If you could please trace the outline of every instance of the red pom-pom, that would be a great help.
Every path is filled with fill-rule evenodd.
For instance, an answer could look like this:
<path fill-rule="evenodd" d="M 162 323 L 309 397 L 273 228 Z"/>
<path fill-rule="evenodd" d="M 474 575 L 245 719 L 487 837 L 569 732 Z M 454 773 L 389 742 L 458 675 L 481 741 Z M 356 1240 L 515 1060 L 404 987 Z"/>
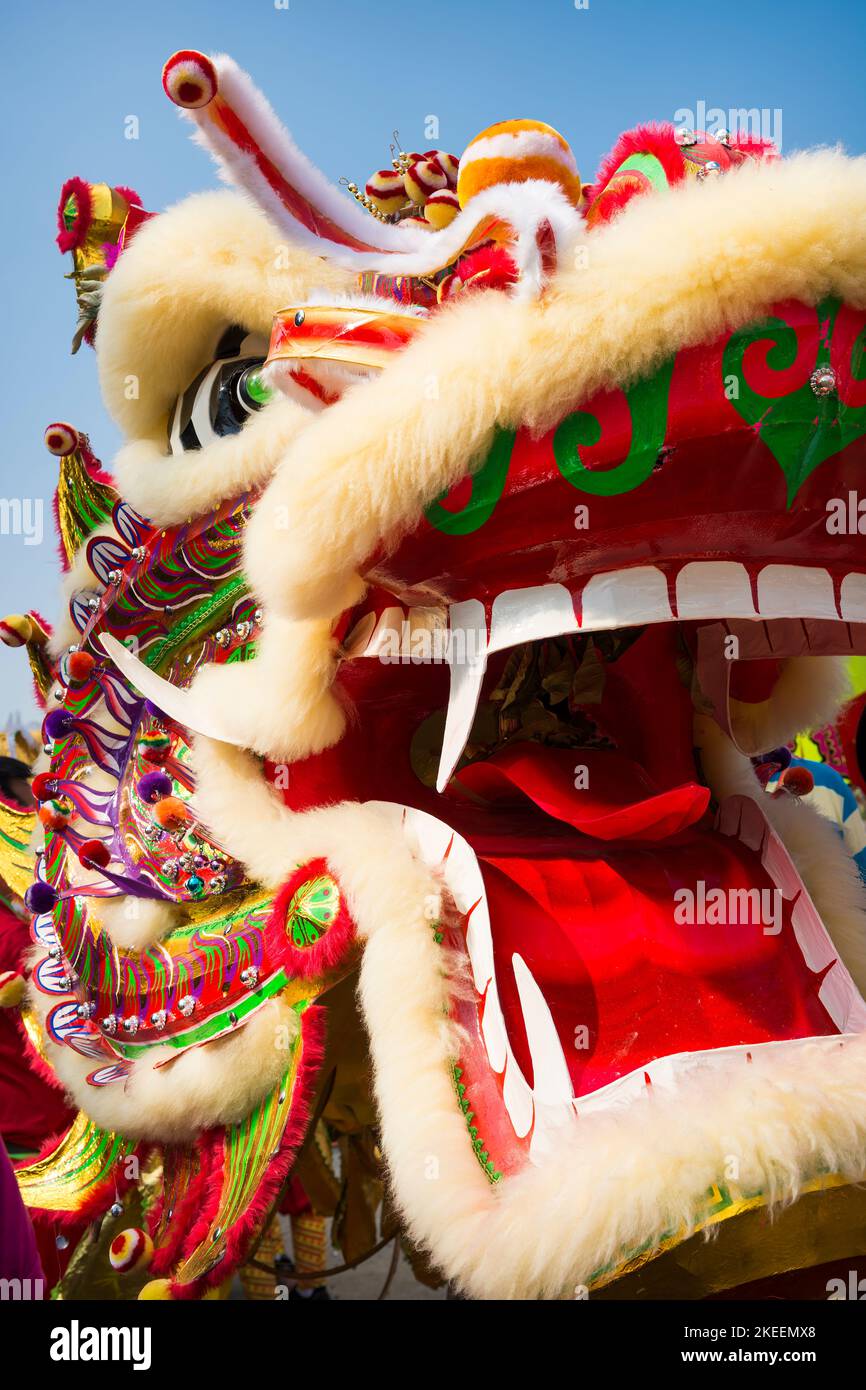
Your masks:
<path fill-rule="evenodd" d="M 78 651 L 69 654 L 66 665 L 70 681 L 77 684 L 85 684 L 90 677 L 96 662 L 93 655 L 85 651 Z"/>
<path fill-rule="evenodd" d="M 111 851 L 104 841 L 97 839 L 92 839 L 84 842 L 81 846 L 78 853 L 79 860 L 84 867 L 101 869 L 107 866 L 111 858 Z"/>
<path fill-rule="evenodd" d="M 43 772 L 38 774 L 32 779 L 31 786 L 33 794 L 37 801 L 41 802 L 49 800 L 55 795 L 56 780 L 49 773 Z"/>
<path fill-rule="evenodd" d="M 812 773 L 806 768 L 799 766 L 791 766 L 783 772 L 780 778 L 780 785 L 788 792 L 797 797 L 801 797 L 810 793 L 814 788 L 814 779 Z"/>

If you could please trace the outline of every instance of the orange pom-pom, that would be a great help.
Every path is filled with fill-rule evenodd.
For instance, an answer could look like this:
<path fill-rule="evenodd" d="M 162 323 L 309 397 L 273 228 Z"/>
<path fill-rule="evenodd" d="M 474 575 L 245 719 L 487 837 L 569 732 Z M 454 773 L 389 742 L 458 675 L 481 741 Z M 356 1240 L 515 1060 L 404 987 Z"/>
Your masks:
<path fill-rule="evenodd" d="M 154 817 L 158 824 L 166 829 L 174 828 L 185 822 L 188 815 L 186 807 L 182 800 L 173 796 L 168 796 L 159 801 L 154 808 Z"/>

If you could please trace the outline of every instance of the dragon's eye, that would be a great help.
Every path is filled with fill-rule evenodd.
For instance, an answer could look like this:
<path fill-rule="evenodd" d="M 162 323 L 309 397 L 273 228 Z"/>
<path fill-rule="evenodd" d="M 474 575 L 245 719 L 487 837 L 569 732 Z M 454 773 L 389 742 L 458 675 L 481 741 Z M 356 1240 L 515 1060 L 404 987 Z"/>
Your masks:
<path fill-rule="evenodd" d="M 249 415 L 260 409 L 271 399 L 272 393 L 262 380 L 261 373 L 268 343 L 258 335 L 247 335 L 241 328 L 233 327 L 224 334 L 216 351 L 215 360 L 198 375 L 177 401 L 169 422 L 169 447 L 171 453 L 177 455 L 204 447 L 216 438 L 239 432 Z"/>

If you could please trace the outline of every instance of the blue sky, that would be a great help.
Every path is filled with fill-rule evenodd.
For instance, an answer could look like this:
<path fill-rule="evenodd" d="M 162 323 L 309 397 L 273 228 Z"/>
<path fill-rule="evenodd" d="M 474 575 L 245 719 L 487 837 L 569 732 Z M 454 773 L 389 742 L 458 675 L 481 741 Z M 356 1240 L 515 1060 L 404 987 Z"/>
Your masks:
<path fill-rule="evenodd" d="M 49 504 L 57 469 L 41 442 L 46 423 L 65 418 L 88 432 L 97 454 L 109 465 L 120 439 L 100 404 L 92 351 L 67 352 L 75 320 L 73 288 L 63 278 L 69 267 L 54 246 L 56 204 L 61 184 L 70 175 L 134 186 L 149 209 L 160 210 L 191 192 L 213 186 L 217 178 L 205 154 L 192 145 L 159 83 L 162 63 L 178 47 L 228 52 L 251 73 L 307 153 L 334 181 L 343 175 L 362 183 L 373 169 L 387 165 L 391 132 L 398 128 L 405 148 L 427 148 L 423 122 L 431 114 L 440 120 L 439 146 L 459 154 L 472 137 L 494 121 L 522 115 L 544 119 L 569 138 L 585 180 L 622 130 L 646 118 L 673 119 L 678 110 L 758 108 L 781 112 L 784 150 L 840 142 L 852 153 L 866 149 L 865 6 L 861 0 L 757 0 L 750 6 L 689 4 L 687 0 L 590 0 L 582 10 L 571 0 L 460 0 L 287 0 L 184 0 L 90 0 L 83 6 L 46 0 L 37 5 L 5 6 L 0 26 L 7 204 L 3 227 L 6 438 L 0 456 L 0 498 L 43 499 L 45 524 L 42 544 L 25 544 L 25 536 L 0 534 L 0 614 L 34 607 L 53 617 L 58 575 Z M 0 648 L 0 724 L 35 711 L 24 654 Z M 124 138 L 129 115 L 138 117 L 139 139 Z"/>

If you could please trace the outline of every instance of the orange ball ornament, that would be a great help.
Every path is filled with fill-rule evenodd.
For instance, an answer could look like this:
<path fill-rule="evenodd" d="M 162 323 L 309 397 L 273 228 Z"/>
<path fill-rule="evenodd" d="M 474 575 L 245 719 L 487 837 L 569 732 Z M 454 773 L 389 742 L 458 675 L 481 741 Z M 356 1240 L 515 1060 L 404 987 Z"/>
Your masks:
<path fill-rule="evenodd" d="M 552 127 L 543 122 L 526 119 L 518 119 L 498 123 L 489 127 L 472 140 L 459 161 L 457 192 L 461 208 L 465 208 L 471 200 L 485 189 L 496 185 L 536 180 L 556 184 L 576 208 L 580 203 L 581 181 L 572 150 L 566 140 Z"/>

